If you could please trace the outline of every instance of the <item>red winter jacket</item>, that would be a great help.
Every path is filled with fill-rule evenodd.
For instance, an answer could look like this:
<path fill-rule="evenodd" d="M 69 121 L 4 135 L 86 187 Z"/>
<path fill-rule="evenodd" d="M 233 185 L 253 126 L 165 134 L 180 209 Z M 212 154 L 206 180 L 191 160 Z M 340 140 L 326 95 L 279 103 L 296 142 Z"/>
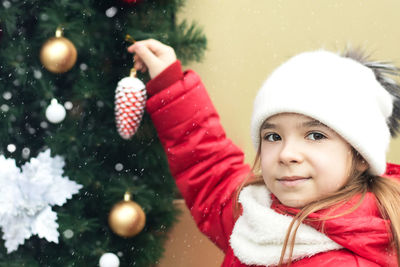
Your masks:
<path fill-rule="evenodd" d="M 176 61 L 146 85 L 149 97 L 146 108 L 152 119 L 168 158 L 170 170 L 200 230 L 212 240 L 226 255 L 221 266 L 247 266 L 263 265 L 251 263 L 246 264 L 239 261 L 241 250 L 235 254 L 230 242 L 231 235 L 235 226 L 233 202 L 236 197 L 236 190 L 250 172 L 250 167 L 244 163 L 243 152 L 226 137 L 217 113 L 198 75 L 192 71 L 182 72 L 180 62 Z M 315 254 L 303 256 L 295 260 L 291 266 L 397 266 L 395 255 L 389 255 L 386 249 L 389 242 L 389 237 L 385 227 L 385 222 L 381 217 L 372 194 L 368 194 L 359 208 L 350 214 L 327 221 L 325 225 L 325 233 L 339 248 Z M 271 195 L 272 203 L 267 209 L 271 209 L 278 216 L 294 209 L 283 206 Z M 400 166 L 388 164 L 387 176 L 400 177 Z M 321 230 L 318 225 L 311 225 L 311 231 Z M 243 247 L 243 252 L 251 255 L 252 251 Z M 314 217 L 322 216 L 323 212 L 310 215 Z"/>

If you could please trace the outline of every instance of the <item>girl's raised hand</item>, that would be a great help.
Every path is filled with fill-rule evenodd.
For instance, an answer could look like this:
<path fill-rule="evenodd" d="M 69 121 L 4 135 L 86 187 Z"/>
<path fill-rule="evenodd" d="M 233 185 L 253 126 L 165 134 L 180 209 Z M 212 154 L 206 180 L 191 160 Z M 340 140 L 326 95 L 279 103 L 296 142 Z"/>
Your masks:
<path fill-rule="evenodd" d="M 128 48 L 128 52 L 135 53 L 134 58 L 134 68 L 139 71 L 144 72 L 148 70 L 149 72 L 150 78 L 154 78 L 170 65 L 176 61 L 176 56 L 173 48 L 153 39 L 147 39 L 149 40 L 138 41 L 129 47 Z"/>

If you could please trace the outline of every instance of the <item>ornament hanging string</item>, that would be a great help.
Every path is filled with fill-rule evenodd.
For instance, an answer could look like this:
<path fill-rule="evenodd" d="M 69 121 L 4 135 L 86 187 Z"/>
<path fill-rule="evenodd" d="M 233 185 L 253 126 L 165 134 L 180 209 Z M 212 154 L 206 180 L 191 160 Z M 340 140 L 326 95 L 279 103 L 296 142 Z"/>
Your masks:
<path fill-rule="evenodd" d="M 119 81 L 115 93 L 115 117 L 117 130 L 121 137 L 127 140 L 131 139 L 138 129 L 144 113 L 146 98 L 146 91 L 144 83 L 136 77 L 136 70 L 133 66 L 130 71 L 130 76 L 124 78 Z M 134 43 L 135 41 L 131 36 L 127 34 L 125 40 Z"/>
<path fill-rule="evenodd" d="M 127 34 L 126 33 L 125 40 L 133 44 L 137 41 L 131 36 L 132 35 Z"/>
<path fill-rule="evenodd" d="M 129 42 L 133 44 L 137 41 L 131 36 L 132 35 L 126 34 L 125 39 L 125 41 Z M 134 77 L 132 78 L 136 77 L 136 75 L 137 73 L 135 68 L 133 66 L 130 71 L 130 77 Z M 135 62 L 133 57 L 133 63 Z"/>

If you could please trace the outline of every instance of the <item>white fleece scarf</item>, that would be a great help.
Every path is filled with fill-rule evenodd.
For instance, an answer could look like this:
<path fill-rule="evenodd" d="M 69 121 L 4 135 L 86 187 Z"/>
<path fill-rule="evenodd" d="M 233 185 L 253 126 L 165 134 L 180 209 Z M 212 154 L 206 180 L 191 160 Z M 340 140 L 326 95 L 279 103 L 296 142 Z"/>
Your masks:
<path fill-rule="evenodd" d="M 243 208 L 243 213 L 236 222 L 230 238 L 230 243 L 236 257 L 243 263 L 250 265 L 261 265 L 266 266 L 278 264 L 287 230 L 292 220 L 292 217 L 280 214 L 270 208 L 272 200 L 269 192 L 264 185 L 251 185 L 244 188 L 240 194 L 239 201 Z M 342 247 L 327 237 L 310 226 L 301 224 L 297 232 L 296 237 L 292 260 L 297 260 L 306 257 L 310 257 L 318 253 L 333 250 L 341 249 Z"/>

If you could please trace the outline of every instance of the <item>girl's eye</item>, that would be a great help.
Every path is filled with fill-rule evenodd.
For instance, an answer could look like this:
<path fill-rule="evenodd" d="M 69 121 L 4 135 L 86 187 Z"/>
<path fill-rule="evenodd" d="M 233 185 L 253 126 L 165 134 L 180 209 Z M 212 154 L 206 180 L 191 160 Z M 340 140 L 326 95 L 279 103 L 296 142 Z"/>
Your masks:
<path fill-rule="evenodd" d="M 327 137 L 323 134 L 318 132 L 313 132 L 307 135 L 308 140 L 309 139 L 312 140 L 319 140 L 324 139 Z"/>
<path fill-rule="evenodd" d="M 270 142 L 273 142 L 281 140 L 281 138 L 278 134 L 274 133 L 270 133 L 272 134 L 268 134 L 264 136 L 264 139 Z"/>

